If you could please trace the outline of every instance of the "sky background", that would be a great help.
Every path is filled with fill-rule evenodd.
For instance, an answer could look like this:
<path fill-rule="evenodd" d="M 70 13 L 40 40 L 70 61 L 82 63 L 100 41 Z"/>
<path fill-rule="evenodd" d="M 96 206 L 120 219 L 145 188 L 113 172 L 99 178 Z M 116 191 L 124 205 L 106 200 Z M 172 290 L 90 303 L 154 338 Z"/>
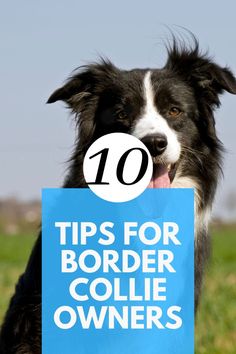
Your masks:
<path fill-rule="evenodd" d="M 42 0 L 38 2 L 22 0 L 17 2 L 9 1 L 1 2 L 0 23 L 0 48 L 1 58 L 0 73 L 1 113 L 0 138 L 0 197 L 16 196 L 23 199 L 40 198 L 42 187 L 60 187 L 66 172 L 66 162 L 73 148 L 74 134 L 74 127 L 72 118 L 62 103 L 47 106 L 45 103 L 50 94 L 63 83 L 73 69 L 90 61 L 95 61 L 100 54 L 106 56 L 119 67 L 126 69 L 137 67 L 162 67 L 166 59 L 166 53 L 163 42 L 169 35 L 167 25 L 174 31 L 182 31 L 175 26 L 183 26 L 192 31 L 199 40 L 201 49 L 208 51 L 221 66 L 229 65 L 236 75 L 236 23 L 235 19 L 236 1 L 217 2 L 213 1 L 161 1 L 153 0 L 139 1 L 130 0 L 110 1 L 106 0 L 94 1 L 74 1 Z M 236 219 L 236 207 L 232 204 L 229 212 L 230 201 L 236 198 L 236 141 L 235 137 L 236 127 L 236 96 L 225 94 L 222 98 L 222 107 L 216 113 L 217 131 L 227 150 L 224 167 L 224 179 L 220 185 L 214 209 L 214 215 L 222 215 Z"/>

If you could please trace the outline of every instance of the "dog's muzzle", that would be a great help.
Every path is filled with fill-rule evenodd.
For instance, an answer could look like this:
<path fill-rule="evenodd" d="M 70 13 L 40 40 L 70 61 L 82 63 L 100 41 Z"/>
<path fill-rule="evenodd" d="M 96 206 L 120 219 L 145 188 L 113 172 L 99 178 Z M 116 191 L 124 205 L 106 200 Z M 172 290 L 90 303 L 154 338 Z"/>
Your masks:
<path fill-rule="evenodd" d="M 148 135 L 143 138 L 142 141 L 149 151 L 153 158 L 161 155 L 166 149 L 168 143 L 167 141 L 167 137 L 163 134 L 157 134 L 153 135 Z"/>

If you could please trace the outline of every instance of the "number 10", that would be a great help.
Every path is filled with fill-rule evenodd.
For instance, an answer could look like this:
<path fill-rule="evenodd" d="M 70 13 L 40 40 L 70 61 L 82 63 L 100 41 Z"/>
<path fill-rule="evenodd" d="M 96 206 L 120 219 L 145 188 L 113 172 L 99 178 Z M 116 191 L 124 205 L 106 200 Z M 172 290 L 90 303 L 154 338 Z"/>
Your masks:
<path fill-rule="evenodd" d="M 120 158 L 117 165 L 116 170 L 116 175 L 119 182 L 124 185 L 133 185 L 139 182 L 143 177 L 147 169 L 148 165 L 148 155 L 147 153 L 144 149 L 136 147 L 138 148 L 132 148 L 126 151 Z M 125 165 L 127 158 L 131 152 L 136 150 L 141 152 L 142 156 L 140 168 L 137 176 L 134 181 L 130 182 L 126 182 L 123 177 Z M 99 155 L 101 155 L 101 156 L 97 172 L 96 177 L 94 182 L 87 182 L 88 184 L 99 185 L 108 185 L 111 183 L 102 181 L 106 165 L 107 158 L 109 153 L 109 148 L 104 148 L 98 152 L 88 158 L 91 159 Z"/>

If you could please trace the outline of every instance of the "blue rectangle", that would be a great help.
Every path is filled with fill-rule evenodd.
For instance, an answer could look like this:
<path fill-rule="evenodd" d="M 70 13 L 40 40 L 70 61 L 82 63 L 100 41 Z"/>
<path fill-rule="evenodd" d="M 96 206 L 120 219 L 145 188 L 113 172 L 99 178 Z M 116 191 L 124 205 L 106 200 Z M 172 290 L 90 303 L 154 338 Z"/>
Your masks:
<path fill-rule="evenodd" d="M 88 189 L 44 189 L 43 194 L 42 229 L 43 275 L 42 334 L 42 354 L 134 354 L 190 354 L 194 352 L 194 274 L 194 194 L 192 189 L 149 189 L 136 199 L 126 203 L 110 203 L 99 198 Z M 93 312 L 99 317 L 97 325 L 86 320 L 86 315 Z"/>

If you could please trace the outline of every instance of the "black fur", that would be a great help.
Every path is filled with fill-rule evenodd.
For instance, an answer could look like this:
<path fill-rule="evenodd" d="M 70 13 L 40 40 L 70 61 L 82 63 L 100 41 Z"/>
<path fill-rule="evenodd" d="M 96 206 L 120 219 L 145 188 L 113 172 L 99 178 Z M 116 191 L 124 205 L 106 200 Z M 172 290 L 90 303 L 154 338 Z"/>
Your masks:
<path fill-rule="evenodd" d="M 152 69 L 152 84 L 156 93 L 155 102 L 159 111 L 177 135 L 182 147 L 182 153 L 176 170 L 180 175 L 192 178 L 198 185 L 198 203 L 197 212 L 200 218 L 200 224 L 206 208 L 211 207 L 215 194 L 221 162 L 221 154 L 222 146 L 216 135 L 215 128 L 214 109 L 220 105 L 219 96 L 224 90 L 236 95 L 236 81 L 229 68 L 221 68 L 205 55 L 200 53 L 197 42 L 193 48 L 179 45 L 174 41 L 172 47 L 168 49 L 168 61 L 163 69 Z M 65 101 L 75 115 L 78 133 L 74 152 L 70 162 L 69 172 L 62 187 L 67 188 L 86 187 L 82 169 L 84 155 L 88 148 L 98 137 L 111 132 L 121 132 L 130 133 L 135 123 L 139 118 L 144 104 L 143 91 L 143 79 L 147 70 L 139 69 L 128 71 L 118 69 L 111 62 L 102 60 L 100 63 L 81 68 L 77 73 L 73 75 L 63 87 L 58 89 L 49 97 L 48 104 L 60 100 Z M 21 277 L 16 287 L 16 291 L 10 303 L 1 331 L 0 354 L 37 354 L 41 352 L 41 234 L 40 234 L 31 256 L 25 272 Z M 201 287 L 203 271 L 208 252 L 209 238 L 206 224 L 197 228 L 197 238 L 195 250 L 195 307 L 197 308 Z M 183 112 L 179 118 L 173 120 L 168 114 L 169 107 L 174 104 L 178 106 Z"/>

